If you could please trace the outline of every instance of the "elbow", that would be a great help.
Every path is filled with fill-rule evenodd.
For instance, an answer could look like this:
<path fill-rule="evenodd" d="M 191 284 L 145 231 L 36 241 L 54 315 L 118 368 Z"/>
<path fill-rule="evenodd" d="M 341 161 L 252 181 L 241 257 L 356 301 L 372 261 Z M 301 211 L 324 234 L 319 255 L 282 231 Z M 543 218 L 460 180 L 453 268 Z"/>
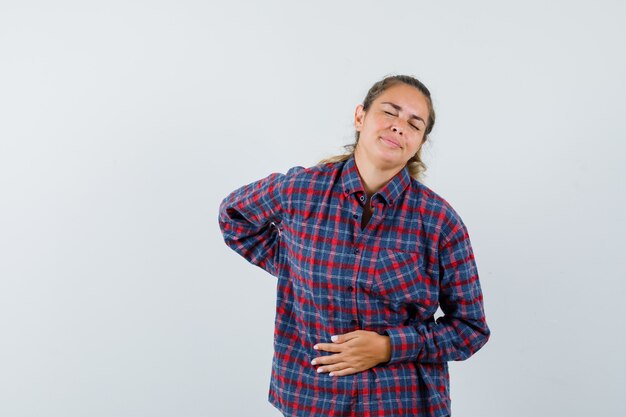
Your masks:
<path fill-rule="evenodd" d="M 491 335 L 491 330 L 484 321 L 483 325 L 475 331 L 474 335 L 474 339 L 471 344 L 470 353 L 468 357 L 472 356 L 482 348 L 489 340 Z"/>
<path fill-rule="evenodd" d="M 460 354 L 457 360 L 462 361 L 467 359 L 471 357 L 481 349 L 489 340 L 491 335 L 491 331 L 487 324 L 483 321 L 481 325 L 472 329 L 471 336 L 466 340 L 464 344 L 464 348 L 459 352 Z"/>

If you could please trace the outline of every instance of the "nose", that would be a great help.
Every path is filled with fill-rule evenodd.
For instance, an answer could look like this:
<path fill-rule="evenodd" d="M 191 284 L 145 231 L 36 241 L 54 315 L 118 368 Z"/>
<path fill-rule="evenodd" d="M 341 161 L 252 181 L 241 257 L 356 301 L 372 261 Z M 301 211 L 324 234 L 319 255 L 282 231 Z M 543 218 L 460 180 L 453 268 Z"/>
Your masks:
<path fill-rule="evenodd" d="M 403 131 L 397 127 L 395 126 L 393 126 L 392 129 L 395 133 L 396 132 L 401 135 L 403 134 Z"/>

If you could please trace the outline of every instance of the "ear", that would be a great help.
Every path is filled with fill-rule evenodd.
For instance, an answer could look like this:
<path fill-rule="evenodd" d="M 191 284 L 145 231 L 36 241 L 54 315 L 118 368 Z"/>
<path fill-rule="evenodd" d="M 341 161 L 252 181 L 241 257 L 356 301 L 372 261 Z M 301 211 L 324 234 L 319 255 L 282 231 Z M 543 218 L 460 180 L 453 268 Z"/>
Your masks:
<path fill-rule="evenodd" d="M 354 122 L 356 130 L 360 132 L 363 124 L 363 120 L 365 116 L 365 112 L 362 104 L 358 104 L 355 110 L 355 118 Z"/>

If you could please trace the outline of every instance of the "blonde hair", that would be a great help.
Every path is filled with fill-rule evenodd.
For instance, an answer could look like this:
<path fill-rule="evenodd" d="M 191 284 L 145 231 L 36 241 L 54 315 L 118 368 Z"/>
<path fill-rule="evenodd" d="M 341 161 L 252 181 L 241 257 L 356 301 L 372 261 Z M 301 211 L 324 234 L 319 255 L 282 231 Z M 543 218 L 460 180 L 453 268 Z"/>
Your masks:
<path fill-rule="evenodd" d="M 435 113 L 430 93 L 426 86 L 414 77 L 406 75 L 395 75 L 388 76 L 377 82 L 370 88 L 363 102 L 364 111 L 368 111 L 373 101 L 387 89 L 397 84 L 403 83 L 417 88 L 426 98 L 429 112 L 428 121 L 424 134 L 423 143 L 426 143 L 429 134 L 432 130 L 435 123 Z M 419 180 L 427 168 L 421 157 L 422 145 L 416 154 L 408 160 L 407 164 L 411 177 Z M 344 146 L 346 153 L 325 158 L 318 162 L 317 165 L 344 161 L 350 158 L 354 154 L 359 138 L 359 132 L 355 130 L 355 142 Z"/>

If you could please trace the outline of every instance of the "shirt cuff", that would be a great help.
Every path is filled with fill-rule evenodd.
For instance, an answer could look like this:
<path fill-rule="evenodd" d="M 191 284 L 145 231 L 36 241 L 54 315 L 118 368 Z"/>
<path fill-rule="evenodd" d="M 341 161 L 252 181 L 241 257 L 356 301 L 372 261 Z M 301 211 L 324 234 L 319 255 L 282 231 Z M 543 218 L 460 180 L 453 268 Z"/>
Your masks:
<path fill-rule="evenodd" d="M 390 337 L 391 351 L 390 360 L 385 364 L 393 364 L 401 362 L 416 361 L 422 344 L 420 342 L 420 335 L 414 327 L 408 326 L 398 327 L 385 330 L 383 334 Z"/>

